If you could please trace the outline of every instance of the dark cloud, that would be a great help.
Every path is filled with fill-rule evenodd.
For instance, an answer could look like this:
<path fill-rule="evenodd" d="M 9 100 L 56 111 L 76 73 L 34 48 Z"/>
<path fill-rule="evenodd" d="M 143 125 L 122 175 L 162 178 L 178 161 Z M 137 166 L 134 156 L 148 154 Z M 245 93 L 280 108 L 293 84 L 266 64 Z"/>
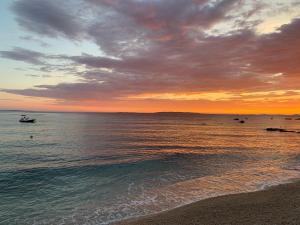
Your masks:
<path fill-rule="evenodd" d="M 111 9 L 121 15 L 125 15 L 134 20 L 138 24 L 151 30 L 168 30 L 170 31 L 183 28 L 183 26 L 191 26 L 195 25 L 206 28 L 221 20 L 226 16 L 228 12 L 234 8 L 235 4 L 239 2 L 239 0 L 223 0 L 208 4 L 209 0 L 179 0 L 175 1 L 171 0 L 157 1 L 152 0 L 148 1 L 122 0 L 109 1 L 103 0 L 86 0 L 98 5 L 105 6 Z"/>
<path fill-rule="evenodd" d="M 12 9 L 16 16 L 16 20 L 20 26 L 28 30 L 39 34 L 48 36 L 55 37 L 62 35 L 66 36 L 70 38 L 78 38 L 80 35 L 80 24 L 77 19 L 76 15 L 72 14 L 72 9 L 70 4 L 65 4 L 70 1 L 61 1 L 53 0 L 49 1 L 39 0 L 18 0 L 12 4 Z"/>
<path fill-rule="evenodd" d="M 33 66 L 28 68 L 31 70 L 35 70 L 39 72 L 45 73 L 56 72 L 61 72 L 69 74 L 76 74 L 77 72 L 74 63 L 68 63 L 69 59 L 65 56 L 59 55 L 48 55 L 43 53 L 22 48 L 18 47 L 14 47 L 12 50 L 4 51 L 0 51 L 0 57 L 12 60 L 20 61 L 31 65 Z M 25 71 L 24 67 L 22 68 L 16 68 L 16 70 L 23 71 Z"/>
<path fill-rule="evenodd" d="M 46 36 L 54 37 L 63 36 L 71 39 L 86 38 L 94 40 L 106 54 L 117 56 L 138 54 L 137 52 L 144 51 L 152 47 L 162 41 L 168 41 L 179 42 L 188 37 L 193 29 L 207 29 L 222 20 L 226 18 L 227 14 L 235 7 L 240 0 L 226 0 L 216 1 L 212 4 L 209 0 L 180 0 L 176 1 L 170 0 L 159 1 L 155 0 L 146 1 L 126 0 L 117 0 L 113 1 L 101 0 L 90 0 L 62 1 L 54 0 L 50 1 L 38 0 L 17 0 L 11 7 L 16 16 L 16 20 L 20 26 L 30 31 Z"/>
<path fill-rule="evenodd" d="M 45 56 L 45 55 L 39 52 L 28 50 L 23 48 L 15 47 L 13 50 L 9 51 L 0 51 L 0 57 L 14 60 L 21 61 L 32 64 L 36 65 L 40 65 L 44 64 L 43 59 Z"/>
<path fill-rule="evenodd" d="M 299 76 L 300 69 L 299 65 L 300 51 L 300 19 L 295 19 L 291 23 L 282 26 L 274 33 L 262 36 L 256 44 L 256 51 L 251 52 L 247 56 L 249 61 L 258 72 L 265 73 L 284 73 L 290 77 L 293 76 Z"/>
<path fill-rule="evenodd" d="M 208 29 L 222 20 L 226 19 L 226 15 L 236 6 L 239 1 L 235 0 L 217 1 L 213 4 L 208 4 L 209 0 L 181 0 L 175 1 L 171 0 L 157 1 L 145 1 L 123 0 L 108 1 L 102 0 L 86 0 L 102 8 L 105 7 L 109 12 L 106 17 L 101 17 L 100 21 L 92 24 L 89 28 L 88 33 L 108 55 L 122 56 L 127 55 L 142 54 L 146 51 L 155 47 L 159 47 L 163 44 L 176 44 L 189 41 L 190 36 L 194 29 Z"/>

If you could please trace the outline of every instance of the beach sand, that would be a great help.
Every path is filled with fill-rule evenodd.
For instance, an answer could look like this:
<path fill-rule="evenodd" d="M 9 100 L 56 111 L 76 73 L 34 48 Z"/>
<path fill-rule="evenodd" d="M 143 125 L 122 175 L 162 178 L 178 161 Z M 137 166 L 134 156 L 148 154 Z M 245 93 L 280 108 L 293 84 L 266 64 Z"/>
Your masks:
<path fill-rule="evenodd" d="M 119 222 L 117 225 L 226 225 L 290 225 L 300 225 L 300 182 L 298 181 L 294 183 L 281 185 L 266 190 L 255 192 L 230 195 L 217 197 L 204 200 L 164 212 L 153 215 L 143 217 Z"/>

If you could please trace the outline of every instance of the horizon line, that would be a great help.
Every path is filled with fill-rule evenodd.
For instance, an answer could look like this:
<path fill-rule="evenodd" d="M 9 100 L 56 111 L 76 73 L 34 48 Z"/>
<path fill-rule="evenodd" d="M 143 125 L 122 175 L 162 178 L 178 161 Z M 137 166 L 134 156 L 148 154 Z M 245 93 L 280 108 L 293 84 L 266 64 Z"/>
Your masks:
<path fill-rule="evenodd" d="M 138 112 L 118 111 L 113 112 L 105 111 L 58 111 L 36 110 L 16 109 L 0 109 L 0 112 L 22 112 L 41 113 L 100 113 L 123 114 L 161 114 L 168 114 L 166 113 L 173 114 L 193 114 L 212 115 L 259 115 L 286 116 L 299 116 L 300 112 L 298 113 L 291 114 L 287 114 L 273 113 L 275 114 L 269 113 L 213 113 L 197 112 L 193 112 L 173 111 L 163 111 L 143 112 Z"/>

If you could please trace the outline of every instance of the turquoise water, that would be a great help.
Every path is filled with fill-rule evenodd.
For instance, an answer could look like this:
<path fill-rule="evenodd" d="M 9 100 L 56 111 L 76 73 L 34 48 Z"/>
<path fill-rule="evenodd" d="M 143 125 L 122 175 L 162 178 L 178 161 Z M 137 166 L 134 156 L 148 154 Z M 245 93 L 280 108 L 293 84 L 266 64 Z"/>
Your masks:
<path fill-rule="evenodd" d="M 300 120 L 287 120 L 279 115 L 271 121 L 270 116 L 249 116 L 244 125 L 233 120 L 236 116 L 181 114 L 135 114 L 67 113 L 28 113 L 37 120 L 37 124 L 22 124 L 18 122 L 20 112 L 0 112 L 0 224 L 104 224 L 126 218 L 149 214 L 172 208 L 205 198 L 225 194 L 258 190 L 268 186 L 285 182 L 299 177 L 300 161 L 300 134 L 292 133 L 265 132 L 265 127 L 280 127 L 300 131 Z"/>

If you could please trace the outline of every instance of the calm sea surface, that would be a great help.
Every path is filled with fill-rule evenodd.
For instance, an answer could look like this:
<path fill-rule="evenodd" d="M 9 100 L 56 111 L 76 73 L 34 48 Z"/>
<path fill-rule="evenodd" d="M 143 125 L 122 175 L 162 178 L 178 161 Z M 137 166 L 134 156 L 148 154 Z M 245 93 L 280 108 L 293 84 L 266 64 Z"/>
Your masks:
<path fill-rule="evenodd" d="M 300 134 L 294 133 L 265 132 L 266 127 L 280 127 L 300 131 L 300 120 L 285 120 L 285 117 L 275 116 L 272 121 L 269 116 L 249 116 L 244 125 L 232 120 L 237 116 L 225 116 L 182 114 L 130 114 L 64 113 L 30 113 L 29 115 L 37 119 L 37 124 L 20 124 L 18 121 L 20 112 L 0 112 L 0 225 L 21 224 L 29 225 L 38 224 L 102 224 L 121 219 L 154 213 L 213 196 L 232 193 L 258 190 L 273 185 L 289 181 L 300 176 Z"/>

